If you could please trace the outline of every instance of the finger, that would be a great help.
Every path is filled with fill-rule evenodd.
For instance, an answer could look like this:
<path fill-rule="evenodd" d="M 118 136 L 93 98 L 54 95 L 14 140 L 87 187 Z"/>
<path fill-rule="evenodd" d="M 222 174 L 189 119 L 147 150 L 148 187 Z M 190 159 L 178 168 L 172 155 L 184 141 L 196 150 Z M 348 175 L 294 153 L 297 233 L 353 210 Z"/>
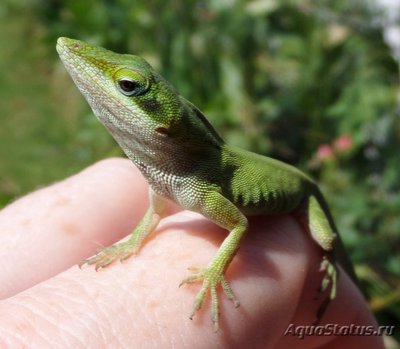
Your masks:
<path fill-rule="evenodd" d="M 84 270 L 73 268 L 3 302 L 0 308 L 0 314 L 12 314 L 0 318 L 0 335 L 8 332 L 17 344 L 27 345 L 24 340 L 34 347 L 44 337 L 26 336 L 25 332 L 46 334 L 45 340 L 51 343 L 68 343 L 75 348 L 77 343 L 91 343 L 90 347 L 103 347 L 116 342 L 121 347 L 146 347 L 150 335 L 152 342 L 162 347 L 174 342 L 178 348 L 193 343 L 198 347 L 256 347 L 265 342 L 275 343 L 281 335 L 280 330 L 292 317 L 297 306 L 300 292 L 306 273 L 299 273 L 298 269 L 305 271 L 307 266 L 307 257 L 304 253 L 305 245 L 300 233 L 289 237 L 283 232 L 296 228 L 296 223 L 283 217 L 268 218 L 263 225 L 256 227 L 262 235 L 251 231 L 226 274 L 242 306 L 236 309 L 220 292 L 221 329 L 216 335 L 213 331 L 209 299 L 193 321 L 188 320 L 193 300 L 201 285 L 194 285 L 178 288 L 178 284 L 188 273 L 187 268 L 191 266 L 204 267 L 211 259 L 226 235 L 226 231 L 217 227 L 198 215 L 183 212 L 163 220 L 162 224 L 155 237 L 148 242 L 137 257 L 129 259 L 122 265 L 118 263 L 98 273 L 89 268 Z M 54 331 L 54 324 L 63 331 Z"/>
<path fill-rule="evenodd" d="M 108 245 L 126 235 L 133 229 L 148 205 L 147 185 L 137 169 L 128 160 L 112 159 L 102 161 L 63 181 L 30 194 L 16 201 L 0 212 L 0 280 L 0 296 L 4 298 L 14 294 L 54 275 L 92 254 L 97 247 Z"/>

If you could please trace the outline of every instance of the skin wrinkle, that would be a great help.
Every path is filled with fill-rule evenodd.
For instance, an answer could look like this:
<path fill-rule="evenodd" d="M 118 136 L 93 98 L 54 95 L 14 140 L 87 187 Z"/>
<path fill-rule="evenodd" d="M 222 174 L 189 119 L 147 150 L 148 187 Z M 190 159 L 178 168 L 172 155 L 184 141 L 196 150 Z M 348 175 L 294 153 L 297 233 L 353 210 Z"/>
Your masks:
<path fill-rule="evenodd" d="M 36 299 L 33 303 L 30 308 L 26 303 L 16 303 L 11 301 L 11 305 L 14 305 L 17 310 L 22 308 L 25 312 L 29 312 L 29 315 L 22 318 L 16 318 L 17 322 L 14 326 L 23 325 L 24 323 L 31 322 L 36 325 L 38 321 L 42 321 L 50 327 L 52 326 L 52 322 L 47 319 L 47 314 L 35 306 Z M 31 337 L 39 338 L 39 341 L 45 343 L 47 342 L 46 338 L 51 331 L 46 331 L 37 326 L 30 326 L 34 331 L 29 334 L 31 335 L 28 339 L 25 332 L 23 336 L 22 332 L 15 331 L 16 334 L 21 332 L 21 342 L 27 346 Z M 14 315 L 11 311 L 8 316 L 12 316 Z M 51 340 L 51 337 L 48 338 Z M 39 318 L 38 320 L 35 318 Z"/>
<path fill-rule="evenodd" d="M 53 344 L 57 344 L 60 348 L 78 348 L 77 343 L 79 343 L 81 348 L 86 348 L 87 344 L 85 343 L 83 338 L 80 338 L 80 333 L 78 332 L 73 328 L 70 328 L 67 323 L 65 325 L 61 323 L 59 326 L 59 332 L 63 334 L 60 337 L 65 340 L 64 341 L 65 345 L 60 344 L 58 341 Z M 65 334 L 69 334 L 69 337 L 65 335 Z"/>
<path fill-rule="evenodd" d="M 110 309 L 110 304 L 106 304 L 102 305 L 101 309 L 103 313 L 105 320 L 107 323 L 103 328 L 110 328 L 112 333 L 118 334 L 118 329 L 115 329 L 114 322 L 115 321 L 114 316 L 111 319 L 107 314 L 116 314 L 116 316 L 120 316 L 121 312 L 115 312 L 118 308 L 122 310 L 126 309 L 123 303 L 124 298 L 125 300 L 124 294 L 129 291 L 127 285 L 123 283 L 120 279 L 116 277 L 112 277 L 113 282 L 118 286 L 116 288 L 122 291 L 117 297 L 113 297 L 112 290 L 109 290 L 106 286 L 101 290 L 109 295 L 109 299 L 115 299 Z M 119 336 L 114 336 L 117 338 Z"/>
<path fill-rule="evenodd" d="M 115 322 L 115 317 L 110 318 L 109 314 L 109 310 L 104 305 L 100 307 L 103 313 L 105 321 L 109 322 L 100 328 L 101 331 L 108 328 L 115 332 L 117 334 L 122 329 L 120 328 L 114 330 L 114 326 L 113 322 Z M 121 294 L 127 294 L 127 292 L 133 292 L 133 290 L 130 290 L 127 284 L 123 282 L 111 273 L 109 274 L 113 281 L 112 282 L 116 284 L 118 289 L 120 290 Z M 110 295 L 114 300 L 118 300 L 118 303 L 121 309 L 126 309 L 121 301 L 125 298 L 124 297 L 120 299 L 113 297 L 112 291 L 107 289 L 105 284 L 103 289 L 102 287 L 102 292 Z M 127 323 L 125 327 L 131 331 L 128 331 L 134 333 L 130 327 L 131 323 Z M 147 317 L 148 313 L 144 312 L 139 317 Z M 114 303 L 113 308 L 110 309 L 112 313 L 116 312 L 112 309 L 116 307 Z M 148 319 L 149 323 L 150 323 L 152 319 Z M 122 313 L 117 313 L 117 315 L 121 314 L 122 317 Z M 101 273 L 107 272 L 106 270 Z M 142 310 L 141 306 L 139 309 Z M 143 302 L 143 300 L 140 301 Z"/>
<path fill-rule="evenodd" d="M 99 305 L 92 293 L 87 293 L 85 289 L 86 288 L 82 288 L 82 292 L 87 294 L 86 300 L 92 300 L 91 312 L 86 313 L 81 315 L 85 315 L 82 319 L 85 319 L 88 314 L 91 318 L 92 323 L 100 325 L 95 319 L 101 318 L 102 322 L 106 322 L 105 324 L 101 323 L 102 326 L 97 326 L 97 331 L 92 332 L 93 334 L 97 333 L 96 337 L 99 337 L 101 341 L 105 344 L 110 336 L 106 336 L 104 333 L 106 328 L 112 328 L 113 323 L 107 314 L 107 309 L 104 308 L 104 305 L 99 307 Z M 74 318 L 74 312 L 69 312 L 68 308 L 63 308 L 66 313 L 71 315 L 71 318 Z M 63 298 L 62 292 L 62 288 L 56 288 L 58 291 L 57 296 Z M 90 330 L 92 326 L 87 323 L 86 328 Z M 102 293 L 107 291 L 107 287 L 102 288 Z M 82 343 L 82 348 L 86 347 L 85 343 L 81 341 Z M 80 309 L 80 305 L 78 304 L 76 309 Z M 83 326 L 86 322 L 80 321 Z M 67 297 L 69 301 L 71 301 L 71 297 Z M 78 334 L 75 335 L 76 330 L 73 335 L 78 337 Z M 111 294 L 109 298 L 114 298 Z M 80 320 L 81 316 L 76 318 Z M 97 315 L 91 316 L 92 313 Z M 56 302 L 62 304 L 62 303 L 63 302 Z M 66 347 L 71 347 L 70 345 Z"/>
<path fill-rule="evenodd" d="M 105 331 L 106 331 L 105 327 L 103 326 L 103 322 L 98 320 L 97 312 L 93 312 L 93 313 L 89 312 L 89 318 L 90 322 L 91 323 L 87 322 L 88 333 L 99 333 L 101 342 L 105 344 L 105 346 L 107 342 L 106 338 L 109 336 L 107 336 Z M 98 303 L 90 297 L 87 298 L 90 300 L 92 300 L 92 304 L 94 309 L 98 308 Z M 105 315 L 101 318 L 108 318 L 107 314 L 103 314 Z M 101 311 L 103 307 L 99 307 L 99 311 Z M 93 327 L 94 324 L 94 329 Z"/>

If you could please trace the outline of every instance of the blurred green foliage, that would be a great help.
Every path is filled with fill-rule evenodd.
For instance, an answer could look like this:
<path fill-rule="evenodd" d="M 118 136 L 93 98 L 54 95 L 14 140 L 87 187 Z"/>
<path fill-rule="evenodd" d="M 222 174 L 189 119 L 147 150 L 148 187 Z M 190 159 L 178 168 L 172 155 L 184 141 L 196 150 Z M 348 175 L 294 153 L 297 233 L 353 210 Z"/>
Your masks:
<path fill-rule="evenodd" d="M 92 0 L 3 0 L 0 6 L 0 143 L 0 205 L 4 205 L 12 199 L 38 187 L 68 176 L 100 158 L 121 154 L 120 150 L 92 114 L 58 60 L 54 47 L 57 36 L 75 37 L 120 52 L 130 52 L 143 56 L 171 82 L 183 95 L 201 108 L 228 142 L 275 157 L 298 166 L 318 179 L 332 207 L 345 242 L 356 265 L 365 290 L 380 322 L 384 324 L 400 323 L 400 114 L 399 67 L 384 42 L 376 11 L 369 1 L 255 0 L 176 0 L 172 1 Z"/>

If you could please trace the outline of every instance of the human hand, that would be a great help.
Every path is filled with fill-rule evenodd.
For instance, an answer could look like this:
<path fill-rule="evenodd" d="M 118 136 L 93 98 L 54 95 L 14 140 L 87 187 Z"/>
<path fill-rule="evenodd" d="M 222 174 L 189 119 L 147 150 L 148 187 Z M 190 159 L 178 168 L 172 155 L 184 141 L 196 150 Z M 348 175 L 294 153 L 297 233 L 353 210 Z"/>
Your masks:
<path fill-rule="evenodd" d="M 251 218 L 249 231 L 227 272 L 227 277 L 241 305 L 238 309 L 220 293 L 220 331 L 214 334 L 208 301 L 191 322 L 188 317 L 200 284 L 186 285 L 178 289 L 179 282 L 190 274 L 186 268 L 204 266 L 210 261 L 227 233 L 198 214 L 182 211 L 171 205 L 172 215 L 162 220 L 158 229 L 137 254 L 122 264 L 116 263 L 96 273 L 93 268 L 78 269 L 76 264 L 93 254 L 99 247 L 110 245 L 131 232 L 148 207 L 147 184 L 129 160 L 109 159 L 98 163 L 68 179 L 23 197 L 0 212 L 0 294 L 3 300 L 0 304 L 0 347 L 59 348 L 149 348 L 153 347 L 230 348 L 383 348 L 382 339 L 378 337 L 352 336 L 310 336 L 300 339 L 294 335 L 284 335 L 289 324 L 312 325 L 321 300 L 313 300 L 322 276 L 318 270 L 322 252 L 291 216 L 285 215 Z M 376 325 L 360 293 L 343 271 L 339 278 L 338 296 L 329 306 L 321 323 L 368 325 Z"/>

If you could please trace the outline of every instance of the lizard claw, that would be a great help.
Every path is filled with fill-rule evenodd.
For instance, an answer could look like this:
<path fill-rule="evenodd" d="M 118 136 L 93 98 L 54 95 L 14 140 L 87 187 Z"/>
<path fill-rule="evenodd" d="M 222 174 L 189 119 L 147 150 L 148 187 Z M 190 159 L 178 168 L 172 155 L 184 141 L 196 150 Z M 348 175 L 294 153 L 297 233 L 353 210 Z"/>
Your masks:
<path fill-rule="evenodd" d="M 219 328 L 219 304 L 217 290 L 218 285 L 220 284 L 226 296 L 233 302 L 235 307 L 238 307 L 240 304 L 233 292 L 229 284 L 226 280 L 222 272 L 215 268 L 211 267 L 208 267 L 201 270 L 194 268 L 190 268 L 190 270 L 195 271 L 195 274 L 184 279 L 179 286 L 203 280 L 203 284 L 200 290 L 196 296 L 190 318 L 192 320 L 197 311 L 202 307 L 206 298 L 208 291 L 210 292 L 212 309 L 212 319 L 214 326 L 214 331 L 217 332 Z"/>
<path fill-rule="evenodd" d="M 79 263 L 78 267 L 82 268 L 85 265 L 95 265 L 95 270 L 97 271 L 102 268 L 104 268 L 108 266 L 118 259 L 122 262 L 131 256 L 135 251 L 132 244 L 128 241 L 110 246 L 101 250 L 93 257 L 86 259 Z"/>
<path fill-rule="evenodd" d="M 329 257 L 330 256 L 324 256 L 320 266 L 320 271 L 325 273 L 320 286 L 317 297 L 321 294 L 324 293 L 331 285 L 331 288 L 329 296 L 330 300 L 333 300 L 336 296 L 337 280 L 338 272 L 337 268 L 335 264 Z"/>
<path fill-rule="evenodd" d="M 320 271 L 325 273 L 324 274 L 320 287 L 315 298 L 313 299 L 318 299 L 320 295 L 326 291 L 330 287 L 329 295 L 322 303 L 320 307 L 317 312 L 317 318 L 315 324 L 319 323 L 327 308 L 329 304 L 336 296 L 337 288 L 338 270 L 333 260 L 329 255 L 325 255 L 321 263 L 320 267 Z"/>

